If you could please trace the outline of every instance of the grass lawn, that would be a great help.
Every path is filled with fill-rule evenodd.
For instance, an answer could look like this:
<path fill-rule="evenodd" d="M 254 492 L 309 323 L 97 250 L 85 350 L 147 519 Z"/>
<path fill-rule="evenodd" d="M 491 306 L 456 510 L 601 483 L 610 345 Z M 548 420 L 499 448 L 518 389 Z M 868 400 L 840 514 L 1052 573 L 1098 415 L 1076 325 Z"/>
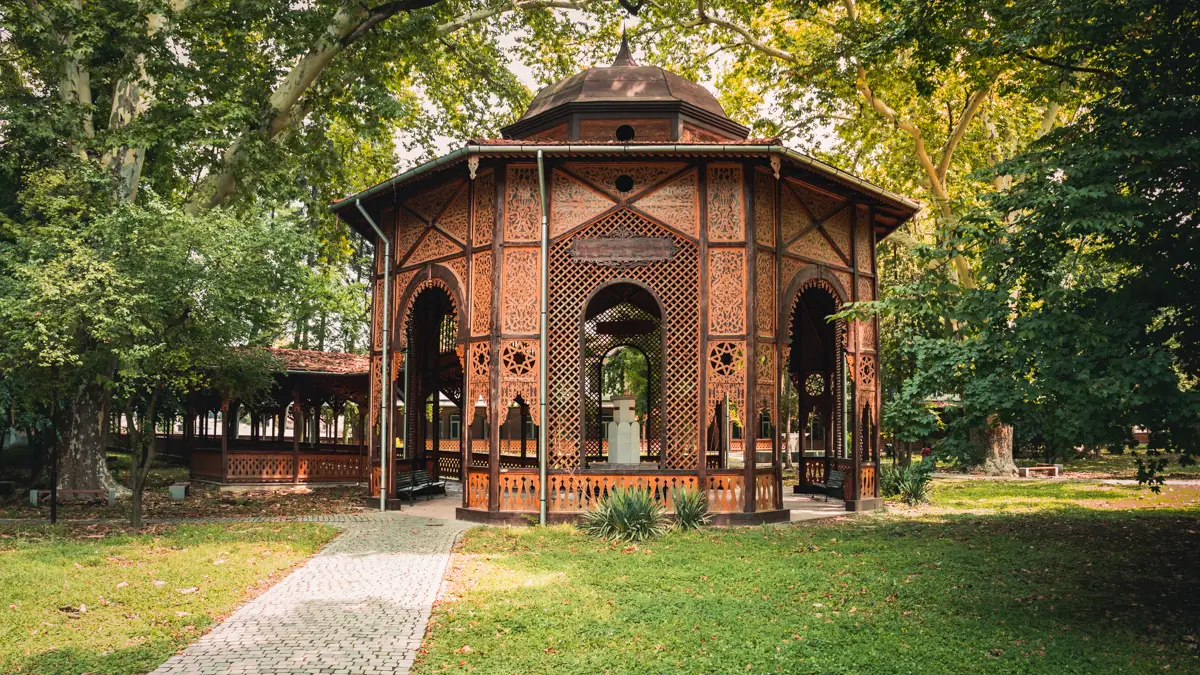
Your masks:
<path fill-rule="evenodd" d="M 934 512 L 946 510 L 976 512 L 1040 511 L 1068 509 L 1118 510 L 1131 509 L 1197 509 L 1200 514 L 1200 485 L 1173 485 L 1169 480 L 1157 495 L 1148 488 L 1134 484 L 1108 484 L 1096 481 L 1032 479 L 1028 480 L 994 480 L 939 478 L 932 483 L 931 506 L 921 507 L 918 512 Z M 888 502 L 892 508 L 905 509 L 901 504 Z"/>
<path fill-rule="evenodd" d="M 232 525 L 158 527 L 140 534 L 96 526 L 67 528 L 42 526 L 0 527 L 0 673 L 142 673 L 153 669 L 251 597 L 270 587 L 334 536 L 333 528 L 314 524 Z"/>
<path fill-rule="evenodd" d="M 931 510 L 845 518 L 797 526 L 710 530 L 697 534 L 673 534 L 638 547 L 609 546 L 566 526 L 536 529 L 476 529 L 467 533 L 456 557 L 450 597 L 438 607 L 415 672 L 626 673 L 1134 673 L 1200 670 L 1196 627 L 1200 619 L 1200 573 L 1194 560 L 1200 541 L 1200 509 L 1115 510 L 1047 504 L 1045 509 L 981 514 L 951 512 L 983 486 L 940 486 Z M 1044 484 L 1030 487 L 1044 498 L 1111 499 L 1087 492 L 1097 488 Z M 1007 488 L 1020 497 L 1024 485 Z"/>

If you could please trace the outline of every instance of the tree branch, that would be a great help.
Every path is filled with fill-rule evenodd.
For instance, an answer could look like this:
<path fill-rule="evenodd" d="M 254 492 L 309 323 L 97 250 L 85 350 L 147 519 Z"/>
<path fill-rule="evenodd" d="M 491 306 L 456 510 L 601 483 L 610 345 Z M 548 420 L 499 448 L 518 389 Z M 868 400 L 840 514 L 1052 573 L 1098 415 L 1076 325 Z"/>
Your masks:
<path fill-rule="evenodd" d="M 940 180 L 944 185 L 954 151 L 965 134 L 967 128 L 978 112 L 990 91 L 995 78 L 989 78 L 988 82 L 980 89 L 971 94 L 963 113 L 953 128 L 942 150 L 941 157 L 936 169 Z"/>
<path fill-rule="evenodd" d="M 1089 73 L 1111 78 L 1116 76 L 1114 73 L 1102 69 L 1084 66 L 1076 66 L 1041 57 L 1027 51 L 1019 51 L 1014 53 L 1019 57 L 1052 67 L 1078 73 Z"/>

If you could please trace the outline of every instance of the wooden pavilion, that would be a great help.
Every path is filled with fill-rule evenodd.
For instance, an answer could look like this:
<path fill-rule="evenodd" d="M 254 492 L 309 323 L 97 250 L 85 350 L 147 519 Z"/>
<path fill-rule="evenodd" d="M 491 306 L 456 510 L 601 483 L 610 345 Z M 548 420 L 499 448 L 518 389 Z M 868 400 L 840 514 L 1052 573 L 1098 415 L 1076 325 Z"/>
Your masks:
<path fill-rule="evenodd" d="M 846 509 L 877 507 L 879 389 L 877 385 L 878 324 L 825 320 L 849 302 L 877 298 L 875 245 L 917 211 L 918 204 L 783 146 L 777 139 L 748 139 L 748 129 L 730 120 L 709 90 L 660 68 L 636 65 L 625 42 L 613 66 L 592 68 L 543 89 L 520 119 L 501 130 L 502 138 L 478 140 L 333 205 L 333 211 L 376 245 L 370 423 L 373 493 L 379 495 L 379 448 L 407 446 L 390 459 L 386 490 L 394 495 L 396 473 L 421 467 L 448 475 L 466 471 L 460 519 L 518 521 L 541 511 L 548 520 L 572 519 L 614 486 L 642 485 L 669 509 L 673 487 L 704 489 L 719 523 L 786 520 L 782 507 L 780 405 L 785 385 L 797 390 L 800 419 L 821 429 L 822 453 L 802 452 L 801 491 L 824 484 L 833 470 L 843 473 Z M 651 376 L 639 462 L 613 463 L 601 424 L 600 369 L 606 355 L 620 347 L 634 347 L 646 358 Z M 501 431 L 512 414 L 528 416 L 537 430 L 535 455 L 523 460 L 511 453 Z M 444 399 L 458 410 L 484 418 L 453 440 L 439 433 Z M 760 413 L 767 422 L 743 424 L 743 465 L 724 462 L 732 446 L 731 419 L 756 420 Z M 419 402 L 399 413 L 399 400 Z"/>

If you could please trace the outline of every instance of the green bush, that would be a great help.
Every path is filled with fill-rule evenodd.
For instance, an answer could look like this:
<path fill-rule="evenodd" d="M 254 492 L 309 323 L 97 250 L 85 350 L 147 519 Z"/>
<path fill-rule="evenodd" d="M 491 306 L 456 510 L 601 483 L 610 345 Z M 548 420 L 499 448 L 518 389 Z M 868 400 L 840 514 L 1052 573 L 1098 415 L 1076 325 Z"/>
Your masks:
<path fill-rule="evenodd" d="M 930 486 L 935 468 L 935 463 L 932 457 L 924 457 L 922 461 L 912 463 L 902 472 L 897 486 L 899 495 L 905 503 L 913 506 L 928 502 Z"/>
<path fill-rule="evenodd" d="M 709 523 L 711 519 L 708 509 L 707 497 L 702 491 L 692 488 L 677 488 L 672 491 L 677 526 L 682 531 L 696 530 Z"/>
<path fill-rule="evenodd" d="M 904 472 L 903 468 L 898 468 L 888 465 L 884 465 L 880 467 L 879 476 L 879 482 L 881 495 L 885 498 L 894 497 L 900 494 L 900 483 Z"/>
<path fill-rule="evenodd" d="M 614 541 L 643 541 L 660 535 L 669 529 L 664 510 L 654 499 L 648 490 L 633 488 L 616 488 L 583 515 L 583 530 L 592 535 Z"/>

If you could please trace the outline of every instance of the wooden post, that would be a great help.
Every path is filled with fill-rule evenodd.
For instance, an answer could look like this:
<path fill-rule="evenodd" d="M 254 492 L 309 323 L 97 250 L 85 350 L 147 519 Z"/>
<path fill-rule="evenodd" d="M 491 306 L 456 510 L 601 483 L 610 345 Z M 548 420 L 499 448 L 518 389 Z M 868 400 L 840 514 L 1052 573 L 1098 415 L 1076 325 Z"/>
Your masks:
<path fill-rule="evenodd" d="M 757 243 L 753 190 L 755 170 L 752 164 L 744 162 L 742 171 L 743 181 L 743 197 L 744 227 L 746 246 L 744 260 L 744 293 L 746 330 L 744 399 L 746 403 L 742 412 L 743 450 L 744 513 L 757 512 L 757 445 L 759 414 L 757 395 L 758 372 L 757 341 Z"/>
<path fill-rule="evenodd" d="M 491 404 L 488 408 L 490 433 L 489 438 L 489 453 L 488 510 L 496 513 L 499 509 L 500 427 L 501 412 L 509 403 L 500 399 L 500 373 L 502 366 L 499 362 L 500 348 L 500 316 L 503 263 L 503 224 L 505 216 L 505 203 L 507 168 L 506 164 L 500 164 L 493 173 L 495 186 L 494 217 L 492 244 L 493 274 L 490 335 L 492 361 L 490 390 Z"/>
<path fill-rule="evenodd" d="M 227 417 L 230 406 L 230 402 L 228 398 L 223 397 L 221 403 L 222 418 L 221 431 L 221 438 L 220 445 L 221 449 L 222 477 L 225 482 L 228 482 L 229 460 L 228 456 L 229 444 L 229 435 L 228 430 Z"/>
<path fill-rule="evenodd" d="M 293 483 L 299 483 L 299 466 L 300 434 L 303 423 L 299 389 L 293 384 L 293 441 L 292 445 L 293 465 Z"/>

